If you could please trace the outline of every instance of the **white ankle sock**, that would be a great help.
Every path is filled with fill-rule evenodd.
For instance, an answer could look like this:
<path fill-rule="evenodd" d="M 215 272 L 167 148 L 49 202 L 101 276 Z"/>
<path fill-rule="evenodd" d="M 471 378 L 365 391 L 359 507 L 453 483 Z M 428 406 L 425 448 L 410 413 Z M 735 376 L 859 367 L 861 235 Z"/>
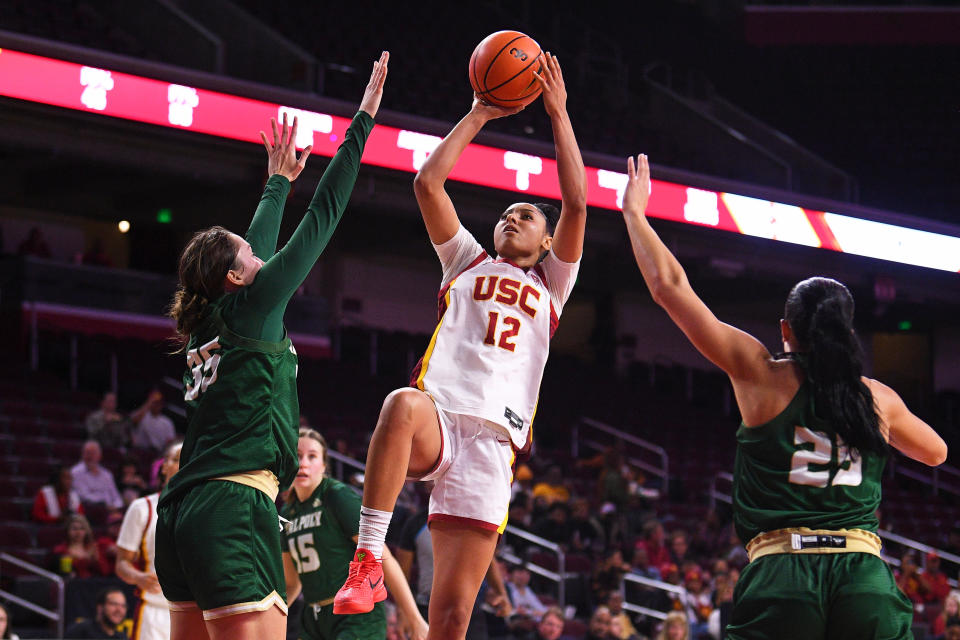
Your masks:
<path fill-rule="evenodd" d="M 382 558 L 382 553 L 386 535 L 393 513 L 374 509 L 362 506 L 359 526 L 358 547 L 371 552 L 379 562 Z"/>

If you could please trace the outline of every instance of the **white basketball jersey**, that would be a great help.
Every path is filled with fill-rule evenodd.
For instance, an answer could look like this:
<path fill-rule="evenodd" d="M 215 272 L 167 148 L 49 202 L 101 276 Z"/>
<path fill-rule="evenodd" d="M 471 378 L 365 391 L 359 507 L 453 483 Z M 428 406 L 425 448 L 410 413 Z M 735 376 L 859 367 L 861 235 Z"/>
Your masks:
<path fill-rule="evenodd" d="M 576 278 L 579 263 L 563 263 L 551 251 L 541 263 L 530 269 L 524 269 L 502 259 L 492 259 L 462 225 L 453 239 L 436 247 L 444 268 L 444 278 L 439 297 L 439 321 L 425 354 L 413 374 L 412 383 L 432 396 L 439 406 L 452 412 L 481 418 L 507 435 L 519 451 L 529 447 L 531 425 L 535 415 L 543 370 L 549 353 L 549 343 Z"/>
<path fill-rule="evenodd" d="M 138 499 L 131 503 L 124 517 L 116 544 L 119 548 L 140 554 L 137 568 L 148 573 L 156 574 L 154 561 L 155 555 L 155 536 L 157 516 L 156 510 L 159 494 L 155 493 Z M 145 592 L 140 594 L 144 602 L 167 608 L 167 602 L 161 592 Z"/>

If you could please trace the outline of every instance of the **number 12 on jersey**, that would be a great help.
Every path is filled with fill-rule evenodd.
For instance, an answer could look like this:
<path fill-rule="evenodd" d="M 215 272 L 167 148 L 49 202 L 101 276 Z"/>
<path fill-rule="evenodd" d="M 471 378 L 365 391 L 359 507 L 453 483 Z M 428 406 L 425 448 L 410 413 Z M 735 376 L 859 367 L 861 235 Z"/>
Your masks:
<path fill-rule="evenodd" d="M 502 322 L 504 328 L 500 333 L 498 342 L 496 338 L 500 313 L 491 311 L 488 315 L 489 319 L 486 335 L 484 339 L 484 344 L 499 347 L 514 353 L 516 346 L 515 342 L 510 341 L 516 337 L 521 327 L 521 322 L 518 318 L 510 316 L 504 316 Z"/>
<path fill-rule="evenodd" d="M 849 449 L 838 435 L 835 444 L 828 435 L 822 432 L 813 431 L 805 427 L 797 426 L 794 433 L 794 444 L 799 447 L 792 456 L 789 482 L 793 484 L 812 486 L 822 488 L 841 485 L 852 486 L 860 486 L 862 479 L 862 457 L 859 456 L 854 460 Z M 812 443 L 813 448 L 807 448 Z"/>

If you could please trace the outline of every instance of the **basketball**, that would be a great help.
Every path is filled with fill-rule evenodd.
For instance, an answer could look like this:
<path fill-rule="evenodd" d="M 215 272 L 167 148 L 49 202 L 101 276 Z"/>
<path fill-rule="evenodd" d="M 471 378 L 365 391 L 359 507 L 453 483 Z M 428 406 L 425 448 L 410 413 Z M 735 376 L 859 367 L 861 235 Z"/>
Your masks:
<path fill-rule="evenodd" d="M 518 31 L 506 30 L 490 34 L 478 44 L 471 57 L 469 67 L 469 78 L 474 91 L 484 102 L 503 107 L 514 107 L 527 105 L 537 98 L 541 92 L 541 88 L 535 77 L 534 72 L 541 72 L 542 52 L 537 42 L 528 36 Z"/>

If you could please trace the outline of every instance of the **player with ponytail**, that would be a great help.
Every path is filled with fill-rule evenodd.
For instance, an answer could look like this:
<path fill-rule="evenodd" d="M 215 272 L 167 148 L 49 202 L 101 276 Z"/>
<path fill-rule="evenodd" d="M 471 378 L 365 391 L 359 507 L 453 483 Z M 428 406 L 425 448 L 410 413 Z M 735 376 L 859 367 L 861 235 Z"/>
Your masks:
<path fill-rule="evenodd" d="M 284 204 L 293 182 L 301 174 L 312 147 L 308 145 L 297 157 L 297 118 L 290 124 L 284 115 L 280 128 L 272 119 L 272 141 L 261 131 L 261 137 L 268 154 L 268 175 L 262 198 L 244 237 L 217 226 L 196 233 L 184 249 L 179 262 L 179 286 L 170 308 L 187 365 L 184 377 L 187 425 L 179 472 L 172 477 L 158 500 L 156 524 L 156 575 L 169 606 L 170 636 L 173 640 L 263 639 L 278 640 L 286 635 L 287 611 L 279 519 L 275 503 L 279 491 L 287 488 L 296 477 L 299 406 L 296 383 L 298 357 L 283 324 L 287 305 L 322 253 L 343 214 L 358 174 L 363 150 L 374 125 L 387 72 L 388 53 L 376 61 L 359 108 L 315 190 L 305 215 L 285 246 L 277 247 Z"/>
<path fill-rule="evenodd" d="M 889 446 L 932 467 L 946 460 L 947 445 L 932 428 L 911 413 L 892 388 L 862 375 L 863 354 L 853 326 L 854 301 L 847 288 L 835 280 L 818 277 L 799 282 L 789 294 L 781 324 L 784 352 L 775 357 L 754 337 L 719 320 L 693 290 L 682 267 L 654 231 L 644 215 L 651 187 L 647 157 L 628 160 L 628 181 L 623 200 L 623 212 L 636 261 L 655 302 L 662 306 L 695 347 L 729 376 L 742 417 L 737 439 L 733 499 L 734 523 L 741 539 L 746 541 L 750 561 L 737 584 L 727 638 L 734 640 L 765 638 L 815 640 L 827 638 L 904 640 L 911 637 L 912 607 L 881 558 L 876 511 L 880 504 L 881 480 Z"/>

